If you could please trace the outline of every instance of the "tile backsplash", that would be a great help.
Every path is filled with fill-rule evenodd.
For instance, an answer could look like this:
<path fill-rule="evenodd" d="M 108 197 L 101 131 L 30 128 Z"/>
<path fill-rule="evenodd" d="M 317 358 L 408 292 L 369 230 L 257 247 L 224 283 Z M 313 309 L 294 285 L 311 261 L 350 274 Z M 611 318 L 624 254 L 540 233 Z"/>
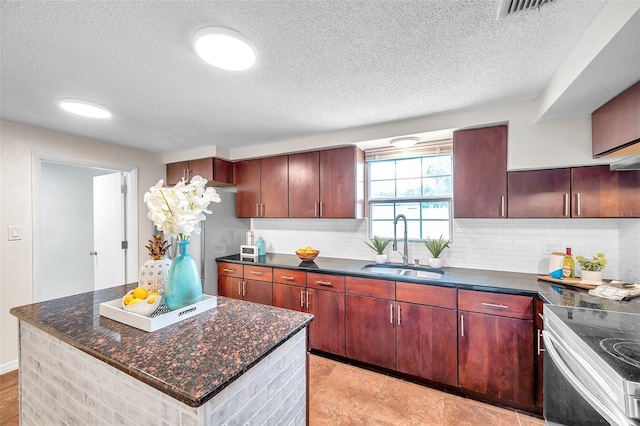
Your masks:
<path fill-rule="evenodd" d="M 543 244 L 556 243 L 562 251 L 567 247 L 571 247 L 574 255 L 592 256 L 599 252 L 605 253 L 609 265 L 603 270 L 603 277 L 640 281 L 639 263 L 640 255 L 640 219 L 456 219 L 453 228 L 453 244 L 443 252 L 445 266 L 476 269 L 484 269 L 543 274 L 548 272 L 548 255 L 543 255 Z M 310 246 L 321 251 L 320 256 L 369 260 L 373 261 L 374 252 L 362 242 L 368 239 L 368 220 L 334 219 L 253 219 L 251 225 L 257 236 L 261 236 L 267 243 L 267 252 L 292 254 L 297 248 Z M 410 263 L 419 258 L 420 264 L 427 264 L 429 253 L 422 242 L 410 242 L 408 249 Z M 400 253 L 392 252 L 389 245 L 388 251 L 390 262 L 401 262 Z M 400 241 L 398 249 L 403 250 Z"/>

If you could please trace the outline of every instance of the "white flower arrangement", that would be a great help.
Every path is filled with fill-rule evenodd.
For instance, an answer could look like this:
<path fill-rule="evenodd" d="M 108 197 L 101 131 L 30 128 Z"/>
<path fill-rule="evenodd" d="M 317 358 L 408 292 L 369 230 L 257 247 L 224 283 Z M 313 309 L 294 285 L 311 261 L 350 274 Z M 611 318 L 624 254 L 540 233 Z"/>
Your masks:
<path fill-rule="evenodd" d="M 194 176 L 188 184 L 183 180 L 173 187 L 163 187 L 164 181 L 160 180 L 144 194 L 144 201 L 147 205 L 149 211 L 148 216 L 153 222 L 157 229 L 163 232 L 166 238 L 176 237 L 183 241 L 189 240 L 191 233 L 200 234 L 200 221 L 205 220 L 205 214 L 212 214 L 207 208 L 211 202 L 219 203 L 221 199 L 213 187 L 205 187 L 207 180 L 199 176 Z"/>

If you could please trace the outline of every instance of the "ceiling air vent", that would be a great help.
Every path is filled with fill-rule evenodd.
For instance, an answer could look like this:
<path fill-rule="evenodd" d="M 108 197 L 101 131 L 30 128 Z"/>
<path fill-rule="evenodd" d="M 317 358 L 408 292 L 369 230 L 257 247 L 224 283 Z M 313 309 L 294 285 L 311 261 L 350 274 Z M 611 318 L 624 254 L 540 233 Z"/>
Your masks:
<path fill-rule="evenodd" d="M 497 18 L 495 19 L 501 19 L 521 12 L 530 10 L 534 9 L 538 9 L 542 6 L 546 4 L 555 2 L 557 0 L 500 0 Z"/>

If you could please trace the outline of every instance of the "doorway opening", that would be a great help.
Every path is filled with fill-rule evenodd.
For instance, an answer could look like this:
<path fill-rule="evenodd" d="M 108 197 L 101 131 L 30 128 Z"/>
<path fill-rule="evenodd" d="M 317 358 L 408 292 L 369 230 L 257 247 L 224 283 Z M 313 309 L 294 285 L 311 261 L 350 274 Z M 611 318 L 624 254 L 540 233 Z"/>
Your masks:
<path fill-rule="evenodd" d="M 34 231 L 34 272 L 33 289 L 34 301 L 43 301 L 114 286 L 137 280 L 138 259 L 137 220 L 137 170 L 129 170 L 125 167 L 90 165 L 33 157 L 34 195 L 33 227 Z"/>

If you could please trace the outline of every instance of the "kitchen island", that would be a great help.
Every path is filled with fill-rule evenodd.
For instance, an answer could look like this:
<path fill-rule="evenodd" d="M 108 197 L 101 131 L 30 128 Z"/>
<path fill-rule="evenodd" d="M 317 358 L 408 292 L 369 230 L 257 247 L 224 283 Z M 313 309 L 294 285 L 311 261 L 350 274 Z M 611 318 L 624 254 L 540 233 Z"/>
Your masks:
<path fill-rule="evenodd" d="M 149 333 L 100 316 L 99 304 L 122 296 L 136 285 L 125 285 L 14 308 L 10 312 L 19 319 L 20 339 L 20 372 L 21 424 L 116 424 L 183 425 L 237 423 L 267 424 L 274 420 L 287 420 L 286 424 L 305 424 L 307 416 L 307 383 L 308 361 L 307 331 L 312 315 L 220 297 L 216 308 L 159 330 Z"/>

